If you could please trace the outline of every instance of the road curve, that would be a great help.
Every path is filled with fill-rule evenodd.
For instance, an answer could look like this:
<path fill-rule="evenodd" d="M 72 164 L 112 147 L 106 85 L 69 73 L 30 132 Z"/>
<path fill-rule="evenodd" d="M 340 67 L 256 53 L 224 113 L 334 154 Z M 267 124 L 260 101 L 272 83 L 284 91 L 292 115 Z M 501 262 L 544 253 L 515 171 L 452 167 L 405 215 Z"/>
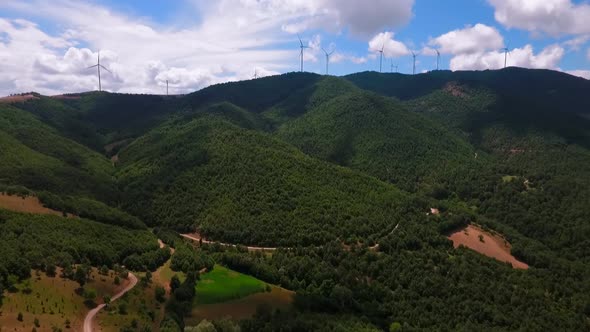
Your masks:
<path fill-rule="evenodd" d="M 100 304 L 95 308 L 89 311 L 85 318 L 84 323 L 83 332 L 92 332 L 93 319 L 100 310 L 105 307 L 105 304 Z M 113 302 L 122 296 L 129 291 L 136 285 L 138 281 L 135 275 L 129 272 L 128 279 L 129 277 L 130 282 L 124 289 L 115 295 L 111 298 L 111 302 Z"/>

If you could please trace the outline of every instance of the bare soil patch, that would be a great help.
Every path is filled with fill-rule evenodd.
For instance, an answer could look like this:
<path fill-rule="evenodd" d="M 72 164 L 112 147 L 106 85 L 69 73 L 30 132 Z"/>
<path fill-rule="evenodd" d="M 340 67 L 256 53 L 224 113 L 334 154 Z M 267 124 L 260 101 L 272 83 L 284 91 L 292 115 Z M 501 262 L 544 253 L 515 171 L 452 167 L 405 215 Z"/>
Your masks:
<path fill-rule="evenodd" d="M 51 96 L 51 98 L 55 99 L 70 100 L 74 100 L 81 99 L 81 96 L 77 95 L 54 95 L 56 96 Z"/>
<path fill-rule="evenodd" d="M 513 268 L 522 269 L 528 269 L 529 266 L 525 263 L 518 260 L 511 254 L 511 246 L 504 238 L 497 234 L 492 234 L 483 230 L 479 227 L 474 225 L 470 225 L 449 235 L 448 238 L 453 241 L 454 247 L 464 246 L 482 254 L 500 261 L 510 263 Z"/>
<path fill-rule="evenodd" d="M 462 98 L 466 98 L 469 97 L 464 88 L 460 86 L 457 82 L 450 82 L 445 85 L 444 90 L 453 96 Z"/>
<path fill-rule="evenodd" d="M 44 207 L 37 197 L 31 196 L 22 197 L 18 196 L 8 195 L 0 192 L 0 207 L 5 209 L 17 212 L 21 212 L 39 214 L 50 214 L 54 215 L 63 216 L 62 212 L 51 209 Z M 73 215 L 67 214 L 68 217 L 74 217 Z"/>
<path fill-rule="evenodd" d="M 24 102 L 28 100 L 35 99 L 39 99 L 39 97 L 37 97 L 32 94 L 25 94 L 27 95 L 23 95 L 9 96 L 0 98 L 0 103 L 9 103 Z"/>

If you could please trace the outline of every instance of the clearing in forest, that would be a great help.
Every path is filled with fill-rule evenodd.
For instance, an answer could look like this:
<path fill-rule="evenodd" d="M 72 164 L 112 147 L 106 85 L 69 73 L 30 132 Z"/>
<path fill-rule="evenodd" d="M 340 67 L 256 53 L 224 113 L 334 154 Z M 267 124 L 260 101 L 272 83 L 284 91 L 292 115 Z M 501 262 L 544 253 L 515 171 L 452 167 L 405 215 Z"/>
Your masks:
<path fill-rule="evenodd" d="M 219 303 L 244 297 L 254 293 L 265 292 L 267 284 L 253 277 L 231 270 L 216 264 L 213 270 L 201 276 L 201 280 L 197 282 L 195 304 L 206 304 Z"/>
<path fill-rule="evenodd" d="M 511 246 L 504 238 L 496 234 L 489 233 L 474 225 L 470 225 L 447 236 L 453 241 L 454 248 L 456 248 L 462 245 L 482 254 L 500 261 L 510 263 L 513 268 L 522 269 L 529 269 L 527 264 L 516 259 L 511 253 Z"/>
<path fill-rule="evenodd" d="M 35 328 L 38 332 L 52 331 L 54 326 L 65 331 L 81 331 L 84 318 L 89 309 L 84 303 L 85 298 L 75 291 L 80 287 L 77 282 L 60 277 L 62 271 L 58 267 L 55 277 L 49 277 L 43 272 L 32 271 L 32 277 L 17 285 L 15 292 L 5 291 L 0 317 L 0 331 L 31 331 L 35 325 L 36 318 L 40 326 Z M 115 272 L 109 270 L 108 275 L 100 275 L 94 267 L 84 289 L 95 289 L 96 295 L 95 303 L 101 303 L 104 295 L 114 294 L 126 286 L 127 280 L 122 279 L 120 285 L 114 285 Z M 22 316 L 22 321 L 17 320 L 20 312 Z M 70 329 L 67 328 L 67 319 L 69 323 Z"/>
<path fill-rule="evenodd" d="M 32 99 L 40 99 L 34 95 L 30 94 L 25 94 L 27 95 L 17 95 L 4 97 L 0 98 L 0 103 L 8 103 L 23 102 Z"/>
<path fill-rule="evenodd" d="M 24 197 L 13 195 L 8 195 L 4 193 L 0 193 L 0 208 L 6 209 L 11 211 L 28 213 L 43 214 L 50 214 L 54 215 L 63 216 L 62 212 L 51 209 L 44 207 L 37 197 L 32 196 L 28 196 Z M 68 214 L 68 218 L 69 217 L 73 216 Z"/>

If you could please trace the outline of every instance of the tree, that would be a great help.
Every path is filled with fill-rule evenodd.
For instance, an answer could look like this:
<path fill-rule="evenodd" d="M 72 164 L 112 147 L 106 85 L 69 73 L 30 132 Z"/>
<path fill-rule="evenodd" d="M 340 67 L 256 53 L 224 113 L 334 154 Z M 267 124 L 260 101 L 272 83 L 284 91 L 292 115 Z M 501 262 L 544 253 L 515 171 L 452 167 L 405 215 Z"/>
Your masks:
<path fill-rule="evenodd" d="M 110 305 L 111 301 L 111 297 L 108 295 L 104 295 L 103 297 L 103 301 L 106 306 L 108 307 Z"/>
<path fill-rule="evenodd" d="M 127 304 L 125 302 L 121 302 L 118 306 L 118 310 L 119 314 L 123 315 L 127 315 Z"/>
<path fill-rule="evenodd" d="M 116 285 L 120 285 L 120 280 L 119 276 L 115 276 L 114 280 L 114 284 Z"/>
<path fill-rule="evenodd" d="M 108 275 L 109 270 L 107 266 L 105 265 L 103 265 L 100 269 L 100 274 L 105 275 L 105 276 Z"/>
<path fill-rule="evenodd" d="M 157 301 L 161 303 L 165 302 L 165 297 L 166 291 L 163 287 L 159 286 L 158 285 L 155 289 L 155 297 Z"/>
<path fill-rule="evenodd" d="M 86 283 L 87 279 L 87 275 L 85 270 L 80 266 L 78 266 L 74 274 L 74 279 L 80 286 L 80 288 L 83 288 Z"/>
<path fill-rule="evenodd" d="M 94 301 L 96 298 L 97 294 L 95 290 L 90 288 L 84 291 L 84 296 L 87 301 Z"/>
<path fill-rule="evenodd" d="M 180 280 L 176 274 L 172 276 L 170 283 L 171 292 L 174 292 L 181 284 Z"/>
<path fill-rule="evenodd" d="M 399 322 L 394 322 L 390 325 L 389 330 L 391 332 L 396 332 L 401 331 L 402 326 L 401 325 Z"/>
<path fill-rule="evenodd" d="M 46 266 L 45 271 L 47 275 L 47 276 L 51 277 L 55 277 L 56 273 L 56 266 L 54 264 L 48 263 Z"/>
<path fill-rule="evenodd" d="M 23 321 L 23 315 L 20 311 L 17 316 L 17 320 L 21 322 Z"/>
<path fill-rule="evenodd" d="M 38 318 L 36 318 L 35 317 L 34 322 L 35 327 L 40 327 L 40 323 Z"/>

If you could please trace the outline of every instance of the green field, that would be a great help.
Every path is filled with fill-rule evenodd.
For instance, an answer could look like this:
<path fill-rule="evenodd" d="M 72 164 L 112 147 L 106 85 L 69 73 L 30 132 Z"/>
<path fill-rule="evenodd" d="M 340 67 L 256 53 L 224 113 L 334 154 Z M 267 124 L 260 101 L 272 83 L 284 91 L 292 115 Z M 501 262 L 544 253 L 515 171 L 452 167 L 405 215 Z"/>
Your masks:
<path fill-rule="evenodd" d="M 195 304 L 206 304 L 219 303 L 244 297 L 256 293 L 266 291 L 266 284 L 256 278 L 233 271 L 216 264 L 213 270 L 201 276 L 201 280 L 197 283 L 196 290 Z"/>

